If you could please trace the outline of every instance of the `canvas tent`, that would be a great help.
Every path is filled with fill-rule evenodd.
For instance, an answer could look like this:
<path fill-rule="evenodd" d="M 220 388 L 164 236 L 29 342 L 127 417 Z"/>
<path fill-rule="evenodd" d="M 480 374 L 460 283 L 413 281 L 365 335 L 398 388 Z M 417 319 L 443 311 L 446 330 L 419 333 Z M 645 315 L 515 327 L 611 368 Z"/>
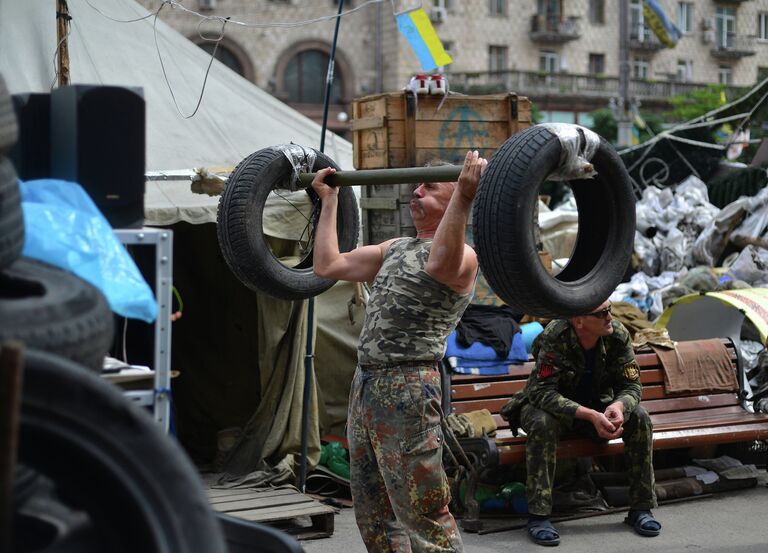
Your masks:
<path fill-rule="evenodd" d="M 306 322 L 306 303 L 275 300 L 248 290 L 231 274 L 219 254 L 214 223 L 218 198 L 191 194 L 189 180 L 170 177 L 166 180 L 148 180 L 145 207 L 147 223 L 168 226 L 174 230 L 174 284 L 184 299 L 184 317 L 173 326 L 172 368 L 181 372 L 172 385 L 179 437 L 196 460 L 211 461 L 217 449 L 217 433 L 230 426 L 245 427 L 244 439 L 231 453 L 231 469 L 241 474 L 263 467 L 263 458 L 277 459 L 298 450 L 303 384 L 303 365 Z M 147 108 L 147 172 L 177 174 L 196 167 L 233 166 L 252 152 L 267 146 L 291 142 L 318 148 L 321 127 L 214 60 L 199 113 L 187 120 L 178 115 L 159 63 L 152 18 L 132 23 L 118 23 L 104 16 L 125 20 L 140 18 L 149 12 L 131 0 L 67 0 L 72 18 L 68 41 L 72 83 L 142 86 Z M 318 460 L 320 425 L 326 431 L 343 432 L 347 389 L 355 362 L 354 345 L 362 317 L 360 308 L 347 308 L 353 287 L 341 284 L 317 299 L 314 384 L 312 388 L 309 446 L 310 465 Z M 56 0 L 0 0 L 0 70 L 12 92 L 48 92 L 55 78 L 56 24 Z M 196 104 L 210 56 L 158 19 L 157 35 L 170 83 L 182 112 L 190 113 Z M 328 132 L 325 152 L 344 169 L 352 169 L 351 144 Z"/>
<path fill-rule="evenodd" d="M 216 61 L 212 65 L 199 112 L 193 117 L 185 120 L 177 111 L 163 73 L 155 44 L 154 17 L 131 23 L 118 23 L 106 17 L 122 20 L 134 19 L 147 15 L 148 11 L 132 0 L 101 0 L 89 3 L 84 0 L 68 0 L 72 29 L 68 41 L 71 83 L 115 85 L 142 87 L 147 105 L 147 172 L 207 166 L 233 166 L 254 150 L 277 144 L 293 142 L 304 146 L 319 147 L 321 127 Z M 54 54 L 56 50 L 56 0 L 0 0 L 0 69 L 11 92 L 48 92 L 55 81 Z M 182 112 L 189 115 L 197 104 L 210 55 L 158 19 L 156 25 L 158 43 L 171 87 Z M 349 142 L 330 132 L 326 134 L 326 153 L 344 169 L 352 169 L 352 148 Z"/>

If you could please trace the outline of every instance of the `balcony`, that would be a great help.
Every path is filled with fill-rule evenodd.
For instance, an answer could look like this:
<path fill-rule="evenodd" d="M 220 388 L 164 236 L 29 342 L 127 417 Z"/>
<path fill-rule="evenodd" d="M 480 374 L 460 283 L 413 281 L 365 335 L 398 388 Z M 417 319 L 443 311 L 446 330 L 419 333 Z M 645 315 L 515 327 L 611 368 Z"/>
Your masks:
<path fill-rule="evenodd" d="M 606 100 L 619 95 L 619 77 L 571 74 L 573 73 L 551 73 L 509 70 L 490 72 L 452 72 L 447 75 L 451 90 L 467 94 L 487 94 L 513 91 L 519 94 L 534 98 L 543 96 L 582 97 Z M 629 85 L 629 95 L 650 102 L 665 102 L 672 96 L 689 93 L 695 90 L 706 88 L 707 84 L 676 81 L 672 80 L 656 81 L 631 79 Z M 728 98 L 741 96 L 746 91 L 737 87 L 729 87 L 725 92 Z"/>
<path fill-rule="evenodd" d="M 634 51 L 646 53 L 654 53 L 664 48 L 664 46 L 650 29 L 646 29 L 642 32 L 635 31 L 630 33 L 629 48 Z"/>
<path fill-rule="evenodd" d="M 723 60 L 736 60 L 745 57 L 755 55 L 755 37 L 749 36 L 741 36 L 733 34 L 729 34 L 724 38 L 719 36 L 710 52 L 713 57 Z"/>
<path fill-rule="evenodd" d="M 528 35 L 532 41 L 540 43 L 563 43 L 580 38 L 580 31 L 577 19 L 573 17 L 562 19 L 557 17 L 542 15 L 534 15 L 531 20 L 531 29 Z"/>

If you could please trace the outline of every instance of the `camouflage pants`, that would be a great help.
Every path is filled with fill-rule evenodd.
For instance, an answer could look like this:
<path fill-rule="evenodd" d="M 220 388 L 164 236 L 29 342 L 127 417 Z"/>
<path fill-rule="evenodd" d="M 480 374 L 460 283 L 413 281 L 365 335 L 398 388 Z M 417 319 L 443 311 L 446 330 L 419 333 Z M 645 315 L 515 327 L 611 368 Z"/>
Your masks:
<path fill-rule="evenodd" d="M 549 413 L 527 404 L 521 410 L 521 426 L 526 432 L 527 495 L 529 513 L 542 516 L 550 516 L 552 509 L 552 489 L 556 464 L 556 451 L 561 435 L 574 435 L 600 440 L 592 424 L 578 419 L 573 420 L 573 427 L 569 429 L 568 421 L 561 420 Z M 628 470 L 630 509 L 650 509 L 656 506 L 655 483 L 652 461 L 652 425 L 650 417 L 643 407 L 637 406 L 633 412 L 625 416 L 624 430 L 622 437 Z"/>
<path fill-rule="evenodd" d="M 378 370 L 356 370 L 351 389 L 348 416 L 351 488 L 357 523 L 367 550 L 372 553 L 396 552 L 411 553 L 463 552 L 463 546 L 455 521 L 448 508 L 450 489 L 442 463 L 443 436 L 441 422 L 441 380 L 439 371 L 434 367 L 397 366 Z"/>

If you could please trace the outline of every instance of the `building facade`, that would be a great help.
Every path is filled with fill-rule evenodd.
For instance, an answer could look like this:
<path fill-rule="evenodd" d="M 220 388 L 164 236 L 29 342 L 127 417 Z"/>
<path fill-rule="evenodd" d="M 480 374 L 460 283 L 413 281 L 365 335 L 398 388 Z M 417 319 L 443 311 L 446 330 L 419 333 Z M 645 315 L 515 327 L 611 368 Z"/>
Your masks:
<path fill-rule="evenodd" d="M 422 3 L 453 62 L 443 69 L 450 89 L 470 93 L 513 91 L 532 98 L 547 120 L 590 124 L 589 111 L 621 102 L 619 80 L 620 59 L 619 6 L 625 0 L 427 0 Z M 229 17 L 216 52 L 217 58 L 249 80 L 316 120 L 321 121 L 328 60 L 332 44 L 337 0 L 183 0 L 184 8 L 163 6 L 160 18 L 209 52 L 222 32 L 222 20 L 203 20 L 189 9 L 203 16 Z M 641 0 L 627 0 L 628 36 L 626 60 L 630 74 L 628 101 L 651 108 L 663 107 L 668 97 L 716 82 L 739 88 L 749 87 L 768 75 L 768 0 L 657 0 L 671 21 L 683 32 L 675 48 L 663 47 L 644 19 Z M 410 1 L 368 3 L 364 0 L 344 0 L 344 11 L 354 10 L 341 19 L 327 127 L 342 134 L 348 134 L 348 109 L 353 97 L 402 89 L 413 74 L 422 72 L 415 55 L 397 29 L 393 12 L 419 3 Z M 160 0 L 139 0 L 150 10 L 159 9 Z"/>

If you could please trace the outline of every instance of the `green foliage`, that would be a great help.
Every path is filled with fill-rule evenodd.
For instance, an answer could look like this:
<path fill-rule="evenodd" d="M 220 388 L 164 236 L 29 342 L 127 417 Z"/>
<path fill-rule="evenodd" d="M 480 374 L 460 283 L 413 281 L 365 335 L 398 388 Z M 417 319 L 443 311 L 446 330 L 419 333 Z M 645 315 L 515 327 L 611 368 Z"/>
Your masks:
<path fill-rule="evenodd" d="M 531 101 L 531 112 L 532 124 L 535 125 L 541 123 L 543 120 L 543 116 L 541 111 L 535 103 Z"/>
<path fill-rule="evenodd" d="M 607 108 L 603 108 L 594 111 L 590 113 L 593 120 L 592 130 L 610 142 L 614 143 L 617 141 L 618 133 L 618 128 L 616 120 L 611 110 Z"/>
<path fill-rule="evenodd" d="M 711 84 L 704 88 L 695 90 L 689 93 L 670 97 L 668 102 L 672 105 L 673 109 L 665 113 L 666 119 L 670 121 L 677 122 L 688 121 L 704 114 L 722 105 L 722 99 L 726 86 L 721 84 Z"/>

